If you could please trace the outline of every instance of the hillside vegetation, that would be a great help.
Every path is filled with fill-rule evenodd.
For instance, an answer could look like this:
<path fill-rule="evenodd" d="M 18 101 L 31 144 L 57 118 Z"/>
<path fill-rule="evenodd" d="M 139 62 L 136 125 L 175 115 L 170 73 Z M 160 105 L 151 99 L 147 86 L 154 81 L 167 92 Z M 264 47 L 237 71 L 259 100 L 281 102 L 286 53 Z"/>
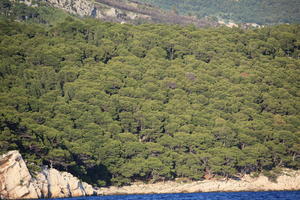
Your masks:
<path fill-rule="evenodd" d="M 233 177 L 239 174 L 254 172 L 264 172 L 271 177 L 275 177 L 277 168 L 284 167 L 299 169 L 300 165 L 300 73 L 300 25 L 283 25 L 250 30 L 221 28 L 199 29 L 192 26 L 188 27 L 147 24 L 137 26 L 116 24 L 90 19 L 80 19 L 73 17 L 65 17 L 63 21 L 54 23 L 48 18 L 42 21 L 44 15 L 40 14 L 29 19 L 25 17 L 23 22 L 14 20 L 20 18 L 21 14 L 7 15 L 1 11 L 0 28 L 0 154 L 12 149 L 19 149 L 33 171 L 43 164 L 51 165 L 56 168 L 69 171 L 83 180 L 96 185 L 125 185 L 137 180 L 148 181 L 171 180 L 182 177 L 197 180 L 212 176 Z"/>
<path fill-rule="evenodd" d="M 184 14 L 188 14 L 197 16 L 200 18 L 207 16 L 212 17 L 217 17 L 228 20 L 234 20 L 235 22 L 244 23 L 272 24 L 281 23 L 300 23 L 300 1 L 298 0 L 230 0 L 136 0 L 136 1 L 149 3 L 169 10 L 174 9 Z"/>

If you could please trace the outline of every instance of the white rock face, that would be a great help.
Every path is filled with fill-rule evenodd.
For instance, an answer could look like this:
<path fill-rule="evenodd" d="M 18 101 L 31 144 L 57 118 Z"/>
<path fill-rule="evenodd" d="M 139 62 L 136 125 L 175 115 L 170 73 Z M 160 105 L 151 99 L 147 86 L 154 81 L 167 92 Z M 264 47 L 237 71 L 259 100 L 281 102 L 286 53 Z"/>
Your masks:
<path fill-rule="evenodd" d="M 119 22 L 129 22 L 130 20 L 134 20 L 139 18 L 142 19 L 146 19 L 150 20 L 151 18 L 150 16 L 123 10 L 110 6 L 106 5 L 106 8 L 102 8 L 98 6 L 93 2 L 95 1 L 87 0 L 43 0 L 49 3 L 53 6 L 64 10 L 70 13 L 78 15 L 83 17 L 84 16 L 91 16 L 97 19 L 112 19 Z M 137 7 L 137 4 L 127 4 L 136 7 Z"/>
<path fill-rule="evenodd" d="M 58 8 L 64 10 L 69 13 L 83 17 L 91 17 L 104 20 L 118 22 L 131 23 L 131 20 L 142 19 L 151 20 L 151 16 L 146 15 L 139 13 L 131 12 L 127 10 L 123 10 L 109 5 L 101 4 L 106 6 L 103 7 L 98 3 L 93 0 L 39 0 L 46 2 L 53 7 Z M 28 6 L 35 7 L 39 6 L 32 0 L 10 0 L 13 1 L 17 1 L 25 4 Z M 136 9 L 138 5 L 133 3 L 129 3 L 125 4 L 132 7 Z"/>
<path fill-rule="evenodd" d="M 111 8 L 107 10 L 106 9 L 105 15 L 109 17 L 117 17 L 117 10 L 115 8 Z"/>
<path fill-rule="evenodd" d="M 50 3 L 54 6 L 54 7 L 63 9 L 70 13 L 75 14 L 82 16 L 90 16 L 94 8 L 94 4 L 91 1 L 87 0 L 45 0 Z"/>
<path fill-rule="evenodd" d="M 43 197 L 51 198 L 64 197 L 70 197 L 81 196 L 92 195 L 96 194 L 96 192 L 93 188 L 93 187 L 86 183 L 80 181 L 75 177 L 71 174 L 66 172 L 59 172 L 58 170 L 54 169 L 50 169 L 48 170 L 44 170 L 40 173 L 37 176 L 37 181 L 40 185 L 39 186 L 43 195 Z"/>
<path fill-rule="evenodd" d="M 97 194 L 97 191 L 90 185 L 86 183 L 82 182 L 71 174 L 66 172 L 61 172 L 55 169 L 46 169 L 41 172 L 37 174 L 36 179 L 32 178 L 30 174 L 24 161 L 18 151 L 11 151 L 0 157 L 0 199 L 23 199 L 46 198 L 71 197 L 93 195 Z"/>
<path fill-rule="evenodd" d="M 5 198 L 9 199 L 30 198 L 37 198 L 41 195 L 40 191 L 37 187 L 36 182 L 32 178 L 30 174 L 24 161 L 18 151 L 11 151 L 6 154 L 0 156 L 0 199 Z"/>

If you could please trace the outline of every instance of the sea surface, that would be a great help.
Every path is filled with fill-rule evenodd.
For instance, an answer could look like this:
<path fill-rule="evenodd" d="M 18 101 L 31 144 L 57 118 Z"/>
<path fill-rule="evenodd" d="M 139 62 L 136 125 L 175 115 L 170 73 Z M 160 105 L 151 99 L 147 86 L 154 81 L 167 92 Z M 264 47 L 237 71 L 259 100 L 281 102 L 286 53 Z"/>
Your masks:
<path fill-rule="evenodd" d="M 270 192 L 234 192 L 200 193 L 191 193 L 169 194 L 159 194 L 137 195 L 124 195 L 102 196 L 87 197 L 69 198 L 61 198 L 56 200 L 300 200 L 300 191 L 272 191 Z"/>

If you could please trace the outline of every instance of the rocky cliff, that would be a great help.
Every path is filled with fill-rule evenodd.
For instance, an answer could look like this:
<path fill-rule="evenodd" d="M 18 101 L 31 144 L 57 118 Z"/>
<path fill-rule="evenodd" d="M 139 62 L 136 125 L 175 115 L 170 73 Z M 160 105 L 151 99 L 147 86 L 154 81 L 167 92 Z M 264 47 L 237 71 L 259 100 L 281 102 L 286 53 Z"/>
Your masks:
<path fill-rule="evenodd" d="M 45 1 L 50 3 L 51 4 L 55 7 L 63 9 L 69 12 L 69 13 L 76 14 L 82 16 L 90 16 L 94 7 L 94 5 L 91 1 L 87 0 L 45 0 Z"/>
<path fill-rule="evenodd" d="M 82 17 L 91 17 L 108 21 L 122 23 L 138 24 L 146 22 L 149 23 L 157 23 L 178 24 L 185 25 L 189 24 L 193 24 L 198 27 L 209 26 L 214 26 L 217 24 L 206 20 L 201 20 L 194 17 L 186 16 L 181 16 L 176 13 L 172 12 L 164 11 L 156 7 L 150 5 L 128 0 L 41 0 L 41 2 L 45 2 L 46 5 L 65 10 L 66 11 L 72 14 L 78 15 Z M 30 6 L 39 6 L 32 0 L 10 0 L 13 1 L 17 1 L 22 2 Z"/>
<path fill-rule="evenodd" d="M 41 196 L 40 191 L 37 186 L 36 181 L 33 180 L 29 172 L 25 163 L 20 154 L 16 151 L 11 151 L 5 154 L 0 157 L 0 198 L 8 198 L 12 199 L 23 198 L 37 198 Z"/>
<path fill-rule="evenodd" d="M 93 187 L 86 183 L 82 182 L 75 177 L 71 174 L 66 172 L 60 172 L 55 169 L 45 169 L 39 173 L 33 178 L 29 172 L 27 167 L 22 157 L 18 151 L 11 151 L 1 156 L 0 157 L 0 199 L 24 199 L 45 198 L 68 197 L 96 195 L 97 191 Z"/>

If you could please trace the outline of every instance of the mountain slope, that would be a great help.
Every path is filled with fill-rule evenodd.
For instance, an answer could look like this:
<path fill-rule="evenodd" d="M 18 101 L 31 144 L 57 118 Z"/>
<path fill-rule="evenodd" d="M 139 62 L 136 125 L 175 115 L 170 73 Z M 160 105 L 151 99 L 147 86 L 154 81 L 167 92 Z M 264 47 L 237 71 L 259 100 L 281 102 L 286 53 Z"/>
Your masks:
<path fill-rule="evenodd" d="M 150 3 L 152 4 L 168 10 L 177 9 L 180 13 L 185 14 L 197 15 L 200 19 L 206 16 L 214 17 L 218 17 L 222 19 L 231 20 L 240 23 L 274 24 L 279 23 L 300 23 L 300 0 L 288 0 L 290 1 L 283 0 L 138 0 L 136 1 Z"/>
<path fill-rule="evenodd" d="M 66 11 L 71 14 L 77 15 L 83 17 L 90 17 L 112 22 L 127 23 L 133 24 L 150 23 L 176 24 L 183 25 L 187 25 L 192 24 L 198 27 L 212 26 L 216 26 L 218 23 L 202 19 L 198 19 L 194 17 L 184 16 L 178 15 L 177 13 L 164 11 L 156 7 L 154 7 L 142 3 L 126 1 L 127 0 L 98 0 L 94 1 L 88 0 L 53 0 L 31 1 L 33 0 L 25 1 L 12 1 L 15 3 L 11 3 L 10 0 L 2 0 L 2 8 L 8 10 L 2 12 L 16 12 L 10 8 L 15 6 L 6 6 L 10 4 L 13 5 L 18 5 L 19 8 L 19 14 L 27 14 L 21 11 L 23 10 L 21 9 L 29 11 L 29 9 L 24 5 L 19 4 L 15 2 L 19 2 L 24 3 L 33 7 L 38 7 L 41 9 L 47 10 L 47 7 L 53 7 L 61 9 Z M 40 14 L 32 14 L 29 16 L 37 16 Z M 45 13 L 41 13 L 42 15 Z M 57 14 L 51 13 L 55 15 Z"/>

